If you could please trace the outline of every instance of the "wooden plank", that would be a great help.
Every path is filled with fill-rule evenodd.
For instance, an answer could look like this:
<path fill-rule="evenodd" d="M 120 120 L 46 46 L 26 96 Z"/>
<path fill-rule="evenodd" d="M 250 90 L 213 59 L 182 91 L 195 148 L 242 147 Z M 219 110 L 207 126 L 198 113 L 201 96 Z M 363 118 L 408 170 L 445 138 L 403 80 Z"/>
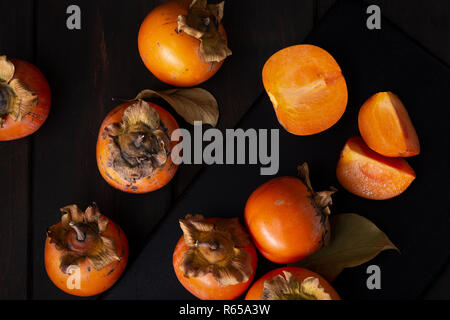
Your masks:
<path fill-rule="evenodd" d="M 70 31 L 65 28 L 65 9 L 72 2 L 56 0 L 38 1 L 37 58 L 53 86 L 54 108 L 47 125 L 36 139 L 36 151 L 32 164 L 40 169 L 33 172 L 33 196 L 35 259 L 33 296 L 40 299 L 53 298 L 65 299 L 70 297 L 61 293 L 48 281 L 42 264 L 45 229 L 59 218 L 58 208 L 69 203 L 77 203 L 84 206 L 95 200 L 103 211 L 122 226 L 129 237 L 132 257 L 136 255 L 143 241 L 173 203 L 174 198 L 188 185 L 198 168 L 184 165 L 171 185 L 162 190 L 143 196 L 127 195 L 113 189 L 104 182 L 97 170 L 95 159 L 95 144 L 100 123 L 115 103 L 111 102 L 111 97 L 132 97 L 140 90 L 146 88 L 161 89 L 167 87 L 152 76 L 145 68 L 139 58 L 136 40 L 139 27 L 145 15 L 161 1 L 142 1 L 111 2 L 106 0 L 77 2 L 82 11 L 82 31 Z M 228 2 L 226 8 L 225 24 L 234 54 L 214 78 L 201 86 L 213 92 L 223 109 L 219 128 L 233 127 L 263 91 L 260 74 L 264 63 L 269 56 L 282 47 L 300 42 L 312 27 L 312 1 L 286 1 L 287 5 L 279 8 L 281 14 L 273 16 L 273 1 L 249 0 L 244 2 Z M 182 127 L 191 127 L 180 120 Z"/>
<path fill-rule="evenodd" d="M 10 142 L 0 142 L 0 201 L 1 205 L 0 216 L 0 300 L 27 299 L 28 260 L 28 253 L 29 189 L 30 168 L 29 155 L 31 148 L 31 140 L 29 138 Z M 2 31 L 0 35 L 0 54 L 5 54 L 9 56 L 31 61 L 33 60 L 33 2 L 26 0 L 17 1 L 0 1 L 0 23 Z"/>

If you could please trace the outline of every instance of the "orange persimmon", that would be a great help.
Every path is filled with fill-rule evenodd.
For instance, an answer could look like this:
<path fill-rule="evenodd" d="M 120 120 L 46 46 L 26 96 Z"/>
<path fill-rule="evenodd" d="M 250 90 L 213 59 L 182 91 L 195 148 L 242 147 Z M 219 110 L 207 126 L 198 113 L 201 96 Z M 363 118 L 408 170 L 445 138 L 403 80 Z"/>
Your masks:
<path fill-rule="evenodd" d="M 282 264 L 293 263 L 309 256 L 326 244 L 329 238 L 329 224 L 328 217 L 330 213 L 329 205 L 332 203 L 331 196 L 336 190 L 315 193 L 310 184 L 308 166 L 305 164 L 299 168 L 299 177 L 282 177 L 276 178 L 266 183 L 253 192 L 247 202 L 245 209 L 245 221 L 256 246 L 263 256 L 273 262 Z"/>
<path fill-rule="evenodd" d="M 410 157 L 420 154 L 420 143 L 416 132 L 408 113 L 401 100 L 394 94 L 390 92 L 382 92 L 376 94 L 369 99 L 362 107 L 359 114 L 359 129 L 362 137 L 368 146 L 373 150 L 382 155 L 390 157 Z"/>
<path fill-rule="evenodd" d="M 253 280 L 257 264 L 257 255 L 255 249 L 243 227 L 237 219 L 226 219 L 216 218 L 206 219 L 201 215 L 189 216 L 179 221 L 184 234 L 178 242 L 173 255 L 173 266 L 177 277 L 182 285 L 191 293 L 198 298 L 204 300 L 232 300 L 242 295 L 248 288 Z"/>
<path fill-rule="evenodd" d="M 84 297 L 100 294 L 112 287 L 122 274 L 127 264 L 129 251 L 127 238 L 119 226 L 101 214 L 95 205 L 88 207 L 84 213 L 75 205 L 70 205 L 60 210 L 64 213 L 60 223 L 49 228 L 45 248 L 45 268 L 50 279 L 58 288 L 69 294 Z"/>
<path fill-rule="evenodd" d="M 302 268 L 294 267 L 284 267 L 272 271 L 268 273 L 254 283 L 246 295 L 246 300 L 340 300 L 340 297 L 331 285 L 321 276 L 311 271 Z"/>
<path fill-rule="evenodd" d="M 392 198 L 397 196 L 404 192 L 411 184 L 414 180 L 416 176 L 414 171 L 404 158 L 392 158 L 383 156 L 371 150 L 360 137 L 352 137 L 346 144 L 341 154 L 337 167 L 337 177 L 341 185 L 350 192 L 361 197 L 374 200 L 383 200 Z"/>
<path fill-rule="evenodd" d="M 296 45 L 282 50 L 274 54 L 266 63 L 263 69 L 263 80 L 264 86 L 272 102 L 280 124 L 290 133 L 303 136 L 316 134 L 327 130 L 338 122 L 346 110 L 348 99 L 348 93 L 345 79 L 339 66 L 333 57 L 326 51 L 316 46 L 310 45 Z"/>
<path fill-rule="evenodd" d="M 171 142 L 170 138 L 174 130 L 178 129 L 178 124 L 171 114 L 156 104 L 148 103 L 142 100 L 125 103 L 115 108 L 106 118 L 101 126 L 97 144 L 97 162 L 101 175 L 110 185 L 125 192 L 142 194 L 157 190 L 168 184 L 174 176 L 179 167 L 172 162 L 171 151 L 177 142 Z"/>
<path fill-rule="evenodd" d="M 6 56 L 0 56 L 0 141 L 7 141 L 20 139 L 30 135 L 37 131 L 43 124 L 49 115 L 51 102 L 51 96 L 49 84 L 38 68 L 28 62 L 17 59 L 7 59 Z"/>
<path fill-rule="evenodd" d="M 223 3 L 215 5 L 207 4 L 207 0 L 171 0 L 157 7 L 150 12 L 141 25 L 138 38 L 139 51 L 144 64 L 157 78 L 166 83 L 179 87 L 188 87 L 195 86 L 211 78 L 221 67 L 226 57 L 232 54 L 227 45 L 227 39 L 225 31 L 221 23 L 223 16 Z"/>

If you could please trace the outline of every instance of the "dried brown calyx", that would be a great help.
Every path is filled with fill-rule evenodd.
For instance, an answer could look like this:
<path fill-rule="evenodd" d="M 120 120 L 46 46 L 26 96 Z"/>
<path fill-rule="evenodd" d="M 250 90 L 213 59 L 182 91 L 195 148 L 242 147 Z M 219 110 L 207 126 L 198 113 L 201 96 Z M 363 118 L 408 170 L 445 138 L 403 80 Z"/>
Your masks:
<path fill-rule="evenodd" d="M 21 80 L 14 78 L 15 70 L 14 64 L 8 60 L 6 56 L 0 56 L 0 128 L 9 114 L 14 121 L 19 122 L 37 106 L 38 102 L 38 96 Z"/>
<path fill-rule="evenodd" d="M 49 228 L 47 234 L 50 239 L 50 243 L 54 243 L 58 250 L 64 251 L 60 259 L 60 268 L 63 273 L 67 273 L 69 267 L 75 265 L 79 265 L 87 259 L 96 270 L 100 270 L 116 261 L 121 261 L 116 252 L 114 244 L 112 240 L 102 235 L 107 230 L 108 221 L 105 217 L 101 215 L 96 205 L 89 206 L 84 213 L 75 205 L 71 205 L 60 209 L 64 214 L 61 219 L 61 223 Z"/>
<path fill-rule="evenodd" d="M 218 30 L 224 15 L 224 2 L 217 4 L 208 4 L 208 0 L 193 0 L 191 4 L 187 15 L 180 15 L 178 18 L 178 25 L 177 32 L 183 32 L 197 39 L 201 42 L 200 47 L 200 53 L 205 62 L 209 63 L 222 61 L 232 54 L 231 50 L 229 49 L 223 36 Z"/>
<path fill-rule="evenodd" d="M 123 115 L 121 123 L 116 123 L 111 125 L 106 128 L 105 132 L 111 139 L 108 147 L 111 155 L 108 165 L 118 172 L 122 178 L 131 183 L 135 183 L 138 180 L 151 175 L 156 169 L 164 167 L 169 157 L 170 151 L 170 142 L 167 130 L 163 125 L 156 110 L 143 100 L 138 100 L 136 103 L 126 109 Z"/>
<path fill-rule="evenodd" d="M 216 279 L 220 285 L 225 286 L 234 285 L 248 281 L 253 271 L 251 265 L 251 255 L 244 248 L 249 245 L 249 239 L 247 234 L 239 223 L 238 219 L 217 219 L 212 222 L 206 221 L 203 216 L 199 215 L 193 216 L 189 215 L 184 219 L 180 219 L 180 226 L 183 231 L 185 244 L 190 248 L 184 254 L 182 263 L 180 267 L 183 272 L 185 277 L 201 277 L 207 274 L 211 274 Z"/>
<path fill-rule="evenodd" d="M 333 203 L 332 199 L 332 195 L 337 192 L 336 188 L 332 187 L 327 191 L 315 192 L 311 184 L 309 168 L 308 164 L 305 163 L 298 167 L 298 176 L 300 179 L 306 186 L 311 195 L 311 203 L 316 210 L 316 215 L 321 218 L 321 223 L 325 230 L 322 240 L 323 245 L 328 245 L 330 238 L 330 228 L 329 217 L 331 213 L 330 207 Z"/>
<path fill-rule="evenodd" d="M 264 300 L 332 300 L 330 294 L 325 291 L 323 287 L 320 286 L 320 282 L 318 278 L 312 277 L 307 278 L 300 283 L 297 280 L 292 273 L 285 271 L 284 270 L 283 275 L 278 275 L 264 283 L 264 287 L 261 299 Z"/>

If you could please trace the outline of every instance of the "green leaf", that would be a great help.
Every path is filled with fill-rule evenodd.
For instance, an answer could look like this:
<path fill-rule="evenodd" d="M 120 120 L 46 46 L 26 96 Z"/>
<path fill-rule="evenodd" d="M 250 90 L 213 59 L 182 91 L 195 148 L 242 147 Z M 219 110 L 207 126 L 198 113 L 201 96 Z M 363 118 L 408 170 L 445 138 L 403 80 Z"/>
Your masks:
<path fill-rule="evenodd" d="M 342 214 L 330 217 L 331 223 L 331 239 L 329 245 L 323 248 L 311 256 L 293 265 L 316 272 L 323 276 L 329 281 L 333 281 L 344 269 L 359 266 L 373 259 L 381 252 L 385 250 L 394 250 L 399 251 L 397 247 L 392 243 L 385 233 L 369 220 L 356 214 Z"/>
<path fill-rule="evenodd" d="M 175 111 L 189 123 L 193 125 L 195 121 L 200 121 L 206 124 L 210 124 L 211 126 L 216 127 L 219 119 L 219 110 L 217 101 L 212 94 L 205 90 L 200 88 L 191 88 L 187 89 L 175 89 L 159 92 L 147 89 L 140 92 L 136 98 L 136 100 L 143 99 L 149 99 L 155 97 L 159 97 L 163 99 L 173 107 Z"/>

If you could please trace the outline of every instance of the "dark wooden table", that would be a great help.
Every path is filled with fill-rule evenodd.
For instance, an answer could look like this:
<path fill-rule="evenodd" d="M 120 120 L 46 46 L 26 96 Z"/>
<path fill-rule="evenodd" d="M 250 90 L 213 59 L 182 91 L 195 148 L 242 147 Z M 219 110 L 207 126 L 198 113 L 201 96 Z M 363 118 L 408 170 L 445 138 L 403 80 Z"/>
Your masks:
<path fill-rule="evenodd" d="M 140 60 L 137 48 L 137 35 L 140 24 L 147 13 L 163 0 L 131 0 L 127 1 L 87 0 L 0 0 L 0 53 L 30 61 L 41 69 L 51 84 L 53 101 L 51 114 L 45 125 L 34 136 L 18 141 L 0 143 L 0 299 L 69 299 L 73 298 L 55 289 L 48 279 L 42 266 L 46 228 L 59 220 L 59 207 L 74 203 L 84 206 L 95 200 L 102 211 L 122 226 L 129 238 L 131 249 L 131 261 L 136 256 L 148 236 L 176 199 L 189 184 L 201 168 L 196 166 L 183 166 L 171 184 L 162 190 L 146 195 L 130 195 L 122 193 L 108 186 L 98 173 L 95 157 L 95 145 L 100 124 L 108 112 L 118 103 L 111 99 L 121 97 L 130 98 L 143 88 L 162 89 L 167 87 L 150 74 Z M 335 1 L 331 0 L 228 0 L 224 22 L 234 54 L 215 77 L 202 86 L 215 94 L 221 108 L 220 129 L 235 127 L 244 114 L 263 93 L 260 73 L 267 58 L 278 49 L 301 42 Z M 417 0 L 378 0 L 369 2 L 380 6 L 383 15 L 395 23 L 407 34 L 446 64 L 450 65 L 450 5 L 448 0 L 421 1 Z M 441 273 L 423 294 L 423 298 L 450 298 L 450 264 Z M 66 8 L 72 4 L 80 5 L 82 12 L 82 29 L 70 31 L 66 27 Z M 178 118 L 183 127 L 191 127 Z"/>

